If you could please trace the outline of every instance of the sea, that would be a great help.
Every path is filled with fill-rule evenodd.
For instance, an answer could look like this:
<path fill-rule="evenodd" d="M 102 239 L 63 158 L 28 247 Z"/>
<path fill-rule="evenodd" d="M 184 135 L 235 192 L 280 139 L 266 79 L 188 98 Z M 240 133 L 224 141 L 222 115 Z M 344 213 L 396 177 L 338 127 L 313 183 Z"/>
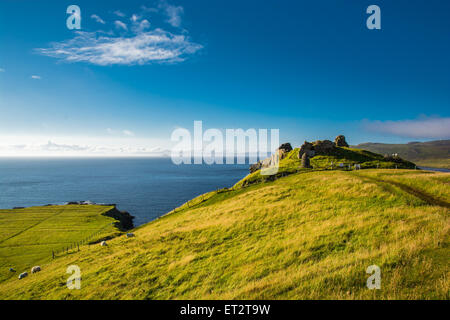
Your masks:
<path fill-rule="evenodd" d="M 62 204 L 73 201 L 90 201 L 98 203 L 116 204 L 119 210 L 127 211 L 135 217 L 133 225 L 138 226 L 151 221 L 161 216 L 191 199 L 204 193 L 226 187 L 230 187 L 248 174 L 249 165 L 231 165 L 223 164 L 205 165 L 174 165 L 170 158 L 0 158 L 0 208 L 4 209 L 52 204 Z"/>

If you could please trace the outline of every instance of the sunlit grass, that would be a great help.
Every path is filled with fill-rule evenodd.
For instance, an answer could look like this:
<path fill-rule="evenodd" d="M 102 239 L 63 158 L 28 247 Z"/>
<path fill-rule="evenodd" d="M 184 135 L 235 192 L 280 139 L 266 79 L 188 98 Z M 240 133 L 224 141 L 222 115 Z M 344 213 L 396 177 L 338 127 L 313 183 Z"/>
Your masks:
<path fill-rule="evenodd" d="M 275 181 L 243 188 L 212 193 L 194 203 L 135 230 L 136 238 L 120 237 L 110 241 L 108 247 L 92 246 L 72 255 L 56 259 L 41 272 L 22 280 L 12 279 L 0 285 L 0 298 L 41 299 L 312 299 L 449 299 L 449 208 L 425 201 L 389 182 L 394 181 L 426 192 L 430 199 L 438 198 L 445 202 L 449 199 L 448 186 L 450 179 L 448 174 L 398 170 L 366 170 L 357 172 L 334 171 L 299 173 Z M 82 273 L 82 290 L 68 290 L 65 286 L 66 268 L 72 264 L 80 265 Z M 372 264 L 379 265 L 382 273 L 382 290 L 368 290 L 366 268 Z"/>
<path fill-rule="evenodd" d="M 50 263 L 53 257 L 53 252 L 60 252 L 65 248 L 72 246 L 78 250 L 78 243 L 95 233 L 95 238 L 90 239 L 91 242 L 102 237 L 118 234 L 118 230 L 112 224 L 115 220 L 102 214 L 112 210 L 113 206 L 81 205 L 68 205 L 66 206 L 47 206 L 8 210 L 0 210 L 0 281 L 13 277 L 17 278 L 18 273 L 28 271 L 36 264 Z M 13 274 L 8 268 L 12 268 L 18 272 Z"/>

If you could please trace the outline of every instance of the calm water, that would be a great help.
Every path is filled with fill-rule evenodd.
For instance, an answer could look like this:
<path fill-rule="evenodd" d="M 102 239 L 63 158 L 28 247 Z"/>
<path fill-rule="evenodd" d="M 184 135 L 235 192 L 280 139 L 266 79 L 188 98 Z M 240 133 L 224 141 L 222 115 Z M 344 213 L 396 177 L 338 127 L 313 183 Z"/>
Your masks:
<path fill-rule="evenodd" d="M 0 208 L 11 208 L 17 206 L 29 206 L 51 204 L 58 204 L 70 201 L 90 200 L 99 203 L 116 203 L 119 209 L 128 211 L 137 218 L 133 221 L 136 226 L 150 221 L 166 213 L 176 207 L 200 194 L 220 188 L 229 187 L 248 174 L 248 165 L 185 165 L 177 166 L 173 164 L 170 159 L 141 158 L 89 159 L 23 159 L 0 159 Z"/>
<path fill-rule="evenodd" d="M 431 171 L 442 172 L 450 172 L 450 170 L 449 169 L 441 168 L 424 167 L 423 167 L 420 167 L 420 169 Z"/>

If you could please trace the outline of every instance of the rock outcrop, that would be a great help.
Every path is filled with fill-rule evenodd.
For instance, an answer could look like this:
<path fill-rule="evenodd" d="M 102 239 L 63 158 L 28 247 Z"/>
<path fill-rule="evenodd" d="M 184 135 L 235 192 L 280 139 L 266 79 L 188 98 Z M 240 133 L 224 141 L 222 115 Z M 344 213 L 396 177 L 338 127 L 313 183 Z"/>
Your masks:
<path fill-rule="evenodd" d="M 114 208 L 107 212 L 103 214 L 105 215 L 113 218 L 116 220 L 115 225 L 118 229 L 122 231 L 126 231 L 131 229 L 134 227 L 133 222 L 134 216 L 133 216 L 129 213 L 126 211 L 119 211 L 114 205 Z"/>
<path fill-rule="evenodd" d="M 279 157 L 279 160 L 281 160 L 285 158 L 287 154 L 288 153 L 293 150 L 293 149 L 290 143 L 284 143 L 277 149 Z"/>
<path fill-rule="evenodd" d="M 250 173 L 253 173 L 261 169 L 268 168 L 276 165 L 278 161 L 284 159 L 289 152 L 293 150 L 293 149 L 290 143 L 284 143 L 278 148 L 276 153 L 272 154 L 273 155 L 263 160 L 261 160 L 254 164 L 250 165 Z"/>
<path fill-rule="evenodd" d="M 312 166 L 310 164 L 310 158 L 307 153 L 305 153 L 302 155 L 301 162 L 301 168 L 312 168 Z"/>
<path fill-rule="evenodd" d="M 348 143 L 346 141 L 345 136 L 341 135 L 340 135 L 335 138 L 335 146 L 338 147 L 349 147 Z"/>
<path fill-rule="evenodd" d="M 335 148 L 335 146 L 333 142 L 329 140 L 318 140 L 313 143 L 314 149 L 316 153 L 316 154 L 320 154 L 325 155 L 330 154 Z"/>
<path fill-rule="evenodd" d="M 249 169 L 250 173 L 253 173 L 261 169 L 262 165 L 262 162 L 260 161 L 256 162 L 258 163 L 252 164 L 251 164 Z"/>
<path fill-rule="evenodd" d="M 306 141 L 305 141 L 303 145 L 301 146 L 298 154 L 298 158 L 301 159 L 302 159 L 303 155 L 307 153 L 308 157 L 313 157 L 315 154 L 315 152 L 313 144 Z"/>

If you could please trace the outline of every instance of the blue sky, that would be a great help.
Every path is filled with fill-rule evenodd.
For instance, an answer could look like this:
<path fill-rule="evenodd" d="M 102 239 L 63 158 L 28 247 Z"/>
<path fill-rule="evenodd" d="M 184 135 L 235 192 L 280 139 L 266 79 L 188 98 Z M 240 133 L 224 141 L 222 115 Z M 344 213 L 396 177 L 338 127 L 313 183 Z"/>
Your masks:
<path fill-rule="evenodd" d="M 210 0 L 168 1 L 39 1 L 1 0 L 0 8 L 0 154 L 25 149 L 30 153 L 60 150 L 85 151 L 118 149 L 123 153 L 169 147 L 171 131 L 179 127 L 192 129 L 194 120 L 202 120 L 205 128 L 279 128 L 281 139 L 297 145 L 305 140 L 330 139 L 341 133 L 353 144 L 369 141 L 390 142 L 420 141 L 450 138 L 450 18 L 450 1 L 381 1 L 377 0 L 331 1 L 214 1 Z M 381 8 L 381 30 L 368 30 L 366 8 L 374 3 Z M 81 30 L 67 30 L 67 6 L 77 4 L 81 10 Z"/>

